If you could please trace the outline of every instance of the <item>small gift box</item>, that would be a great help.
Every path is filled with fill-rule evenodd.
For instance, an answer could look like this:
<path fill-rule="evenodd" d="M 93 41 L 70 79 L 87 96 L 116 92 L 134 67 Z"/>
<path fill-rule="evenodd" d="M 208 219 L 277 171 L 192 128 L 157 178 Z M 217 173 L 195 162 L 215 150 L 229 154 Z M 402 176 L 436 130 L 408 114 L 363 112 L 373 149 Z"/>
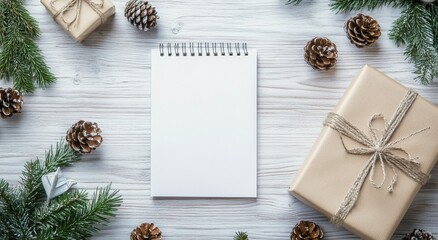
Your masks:
<path fill-rule="evenodd" d="M 110 0 L 41 0 L 41 2 L 52 15 L 55 21 L 73 38 L 78 42 L 82 41 L 98 27 L 102 24 L 111 16 L 115 13 L 115 8 L 113 4 Z"/>
<path fill-rule="evenodd" d="M 291 194 L 303 202 L 330 218 L 333 223 L 341 225 L 363 239 L 390 239 L 417 193 L 426 181 L 438 157 L 438 107 L 370 66 L 365 66 L 349 87 L 333 112 L 328 114 L 321 133 L 290 187 Z"/>

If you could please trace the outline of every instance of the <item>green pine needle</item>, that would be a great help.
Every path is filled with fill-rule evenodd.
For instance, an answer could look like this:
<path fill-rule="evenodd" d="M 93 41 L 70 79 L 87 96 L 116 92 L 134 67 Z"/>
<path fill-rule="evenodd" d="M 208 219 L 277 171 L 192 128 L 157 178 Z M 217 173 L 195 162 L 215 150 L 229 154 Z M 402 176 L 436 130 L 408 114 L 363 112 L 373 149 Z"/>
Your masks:
<path fill-rule="evenodd" d="M 245 232 L 239 232 L 241 231 L 235 233 L 237 234 L 234 236 L 234 240 L 247 240 L 249 239 L 247 233 Z"/>
<path fill-rule="evenodd" d="M 38 25 L 36 21 L 25 8 L 23 0 L 0 0 L 0 79 L 4 79 L 8 81 L 12 80 L 14 84 L 15 89 L 23 93 L 32 93 L 35 89 L 35 85 L 44 88 L 54 82 L 55 78 L 44 61 L 42 54 L 35 41 L 39 33 Z"/>
<path fill-rule="evenodd" d="M 438 7 L 434 5 L 415 4 L 411 4 L 401 13 L 401 17 L 394 22 L 393 27 L 390 32 L 390 38 L 394 40 L 397 45 L 405 45 L 406 47 L 404 54 L 408 58 L 410 62 L 413 62 L 416 69 L 415 72 L 417 75 L 416 79 L 423 84 L 429 84 L 433 79 L 438 77 L 438 51 L 436 37 L 438 33 L 436 19 L 438 15 L 436 11 Z M 415 30 L 417 29 L 422 29 L 419 31 Z"/>
<path fill-rule="evenodd" d="M 291 4 L 296 5 L 300 4 L 303 0 L 288 0 L 287 4 Z"/>
<path fill-rule="evenodd" d="M 438 6 L 436 5 L 431 5 L 431 10 L 432 19 L 431 21 L 433 34 L 434 34 L 433 38 L 434 48 L 438 51 L 438 15 Z"/>
<path fill-rule="evenodd" d="M 115 216 L 115 213 L 122 202 L 121 196 L 115 191 L 111 191 L 111 184 L 103 188 L 97 188 L 90 199 L 85 191 L 72 190 L 57 197 L 48 202 L 46 200 L 45 192 L 41 182 L 42 175 L 55 171 L 59 167 L 67 167 L 80 160 L 79 155 L 75 152 L 65 143 L 61 140 L 55 147 L 50 149 L 46 154 L 44 161 L 37 160 L 26 163 L 21 180 L 18 186 L 12 187 L 4 180 L 0 178 L 0 239 L 17 240 L 21 239 L 38 240 L 79 239 L 88 239 L 95 233 L 99 231 L 98 226 L 109 222 L 111 217 Z"/>
<path fill-rule="evenodd" d="M 438 2 L 430 3 L 424 3 L 419 0 L 332 0 L 330 4 L 333 11 L 340 12 L 356 11 L 364 8 L 371 10 L 382 6 L 401 7 L 404 9 L 398 19 L 394 21 L 392 28 L 390 30 L 389 37 L 400 47 L 405 46 L 404 54 L 409 62 L 413 63 L 415 68 L 416 80 L 423 84 L 428 84 L 438 77 Z M 289 0 L 288 3 L 297 4 L 303 0 Z"/>
<path fill-rule="evenodd" d="M 373 10 L 379 7 L 385 6 L 398 7 L 404 6 L 413 0 L 334 0 L 336 1 L 331 1 L 330 5 L 333 10 L 340 12 L 344 12 L 360 10 L 364 8 L 368 9 L 369 10 Z"/>

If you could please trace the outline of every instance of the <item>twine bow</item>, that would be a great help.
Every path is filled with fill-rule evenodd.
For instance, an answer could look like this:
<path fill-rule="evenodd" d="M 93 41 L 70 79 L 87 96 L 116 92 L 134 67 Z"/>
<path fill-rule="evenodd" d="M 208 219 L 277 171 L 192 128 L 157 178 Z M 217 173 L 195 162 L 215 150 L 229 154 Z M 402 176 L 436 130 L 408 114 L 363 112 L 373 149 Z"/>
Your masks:
<path fill-rule="evenodd" d="M 430 176 L 424 173 L 420 169 L 420 164 L 414 160 L 418 158 L 412 158 L 410 154 L 402 148 L 394 147 L 394 145 L 403 141 L 415 135 L 430 129 L 430 127 L 428 127 L 412 133 L 402 138 L 389 142 L 394 132 L 417 97 L 417 93 L 411 90 L 409 90 L 395 112 L 388 124 L 383 115 L 379 114 L 373 115 L 369 122 L 369 129 L 371 136 L 369 137 L 356 127 L 341 116 L 333 112 L 329 113 L 323 125 L 328 126 L 337 131 L 340 135 L 343 146 L 347 153 L 357 155 L 372 155 L 349 191 L 337 212 L 332 218 L 332 222 L 337 225 L 342 225 L 342 224 L 358 199 L 359 193 L 368 175 L 369 180 L 374 187 L 378 189 L 382 187 L 386 179 L 385 163 L 392 169 L 393 175 L 391 182 L 386 190 L 391 193 L 397 180 L 397 168 L 419 184 L 424 185 Z M 345 144 L 343 137 L 346 137 L 363 145 L 363 147 L 349 149 Z M 380 165 L 383 176 L 382 181 L 377 185 L 374 180 L 374 173 L 377 166 Z M 373 127 L 373 123 L 378 119 L 382 119 L 385 123 L 385 128 L 381 131 Z M 397 155 L 396 152 L 402 153 Z M 406 156 L 400 156 L 401 154 Z"/>
<path fill-rule="evenodd" d="M 102 23 L 104 23 L 106 20 L 103 13 L 99 9 L 102 8 L 104 4 L 104 0 L 98 0 L 95 2 L 96 0 L 69 0 L 67 4 L 60 9 L 58 11 L 55 6 L 55 3 L 61 0 L 51 0 L 50 5 L 52 9 L 57 12 L 52 17 L 56 19 L 59 15 L 60 16 L 63 22 L 67 25 L 67 29 L 69 29 L 71 25 L 75 24 L 77 27 L 77 24 L 79 20 L 79 15 L 80 17 L 82 3 L 85 2 L 98 14 Z M 66 13 L 70 11 L 71 10 L 75 10 L 75 14 L 72 20 L 66 20 L 65 15 Z"/>

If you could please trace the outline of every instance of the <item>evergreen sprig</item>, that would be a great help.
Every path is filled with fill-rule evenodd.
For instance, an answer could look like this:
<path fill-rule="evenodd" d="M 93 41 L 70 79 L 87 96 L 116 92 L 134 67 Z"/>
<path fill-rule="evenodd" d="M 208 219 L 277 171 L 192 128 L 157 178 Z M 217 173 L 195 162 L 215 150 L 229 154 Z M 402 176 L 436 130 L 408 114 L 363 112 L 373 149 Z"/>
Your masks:
<path fill-rule="evenodd" d="M 410 62 L 413 62 L 416 69 L 417 78 L 421 83 L 426 84 L 438 76 L 438 40 L 437 42 L 438 26 L 437 21 L 438 15 L 437 11 L 438 5 L 410 4 L 402 12 L 400 18 L 395 21 L 390 32 L 390 38 L 395 41 L 398 46 L 404 45 L 406 46 L 404 54 L 408 57 Z M 421 31 L 417 31 L 416 29 L 421 29 Z"/>
<path fill-rule="evenodd" d="M 0 239 L 17 240 L 21 239 L 38 240 L 79 239 L 88 239 L 95 233 L 99 231 L 97 226 L 109 222 L 110 218 L 114 216 L 117 209 L 121 204 L 122 200 L 117 191 L 111 191 L 111 185 L 96 190 L 90 199 L 86 192 L 74 189 L 55 198 L 48 202 L 46 201 L 45 192 L 41 182 L 41 177 L 45 174 L 55 171 L 59 167 L 67 167 L 80 160 L 79 155 L 71 149 L 62 141 L 47 152 L 44 161 L 37 160 L 26 163 L 21 180 L 17 186 L 13 187 L 8 184 L 5 180 L 0 179 Z"/>
<path fill-rule="evenodd" d="M 45 88 L 56 80 L 44 61 L 42 54 L 35 41 L 39 34 L 39 29 L 36 20 L 32 17 L 24 6 L 24 0 L 0 0 L 0 79 L 4 79 L 8 81 L 12 80 L 14 84 L 14 88 L 23 93 L 32 93 L 35 89 L 35 82 L 38 87 Z"/>
<path fill-rule="evenodd" d="M 379 7 L 385 6 L 396 7 L 400 7 L 405 6 L 410 3 L 418 0 L 334 0 L 336 1 L 331 1 L 330 5 L 333 10 L 340 12 L 352 11 L 359 10 L 365 8 L 369 10 L 373 10 Z"/>
<path fill-rule="evenodd" d="M 365 8 L 369 10 L 384 6 L 397 7 L 401 7 L 404 9 L 398 19 L 394 21 L 393 25 L 389 33 L 389 37 L 396 43 L 398 47 L 405 46 L 404 54 L 409 62 L 413 63 L 415 67 L 416 80 L 423 84 L 428 84 L 438 77 L 438 1 L 431 3 L 425 3 L 419 0 L 332 0 L 330 4 L 332 10 L 339 12 L 343 12 L 359 10 Z M 288 0 L 288 3 L 297 5 L 304 0 Z"/>
<path fill-rule="evenodd" d="M 236 232 L 234 237 L 233 240 L 249 240 L 248 235 L 246 232 L 244 232 L 238 231 L 240 232 Z"/>

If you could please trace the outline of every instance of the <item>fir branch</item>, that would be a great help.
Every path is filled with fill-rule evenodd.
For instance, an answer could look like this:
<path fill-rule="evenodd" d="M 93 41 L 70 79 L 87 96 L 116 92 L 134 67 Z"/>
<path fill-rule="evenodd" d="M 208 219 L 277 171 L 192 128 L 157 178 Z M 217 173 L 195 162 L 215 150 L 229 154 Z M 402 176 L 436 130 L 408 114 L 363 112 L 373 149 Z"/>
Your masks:
<path fill-rule="evenodd" d="M 5 1 L 1 0 L 0 3 L 0 43 L 3 42 L 3 38 L 5 33 L 6 26 L 5 11 L 6 6 L 5 5 Z M 0 45 L 1 47 L 1 43 Z"/>
<path fill-rule="evenodd" d="M 402 11 L 400 18 L 395 21 L 390 32 L 390 38 L 394 40 L 397 45 L 407 45 L 404 54 L 409 60 L 409 62 L 413 62 L 416 69 L 415 72 L 417 75 L 416 79 L 423 84 L 428 84 L 436 77 L 438 77 L 438 69 L 435 67 L 438 66 L 438 50 L 436 47 L 436 41 L 434 44 L 434 38 L 436 35 L 436 30 L 434 33 L 433 22 L 437 16 L 432 12 L 433 8 L 423 4 L 410 4 L 406 9 Z"/>
<path fill-rule="evenodd" d="M 46 154 L 44 162 L 42 162 L 38 159 L 34 161 L 27 162 L 25 165 L 25 169 L 22 173 L 22 177 L 20 182 L 22 194 L 23 194 L 22 200 L 25 208 L 31 211 L 35 208 L 36 205 L 41 203 L 45 201 L 45 195 L 41 180 L 42 176 L 51 172 L 53 172 L 59 167 L 67 167 L 76 162 L 80 160 L 79 155 L 73 150 L 62 140 L 58 144 L 57 142 L 55 149 L 52 146 Z"/>
<path fill-rule="evenodd" d="M 20 217 L 23 215 L 23 211 L 19 207 L 19 192 L 15 188 L 11 188 L 7 182 L 3 179 L 0 179 L 0 210 L 2 217 L 1 224 L 4 225 L 5 231 L 1 232 L 0 238 L 4 238 L 13 239 L 20 236 L 26 236 L 27 229 L 23 226 L 27 224 L 27 219 Z"/>
<path fill-rule="evenodd" d="M 56 228 L 48 228 L 41 236 L 36 238 L 46 240 L 53 239 L 53 240 L 68 236 L 73 239 L 88 239 L 100 229 L 95 224 L 104 224 L 109 222 L 109 217 L 115 216 L 115 212 L 122 202 L 120 195 L 118 195 L 118 191 L 111 191 L 111 184 L 106 187 L 104 188 L 98 188 L 94 193 L 92 198 L 83 209 L 81 208 L 67 216 Z M 52 233 L 48 235 L 47 233 Z"/>
<path fill-rule="evenodd" d="M 287 4 L 291 4 L 296 5 L 300 4 L 303 0 L 288 0 Z"/>
<path fill-rule="evenodd" d="M 411 0 L 332 0 L 330 4 L 331 8 L 339 12 L 344 12 L 348 11 L 359 10 L 363 8 L 367 8 L 369 10 L 373 10 L 376 8 L 383 6 L 388 6 L 397 7 L 404 6 L 411 2 Z M 287 4 L 292 4 L 296 5 L 300 4 L 303 0 L 288 0 Z"/>
<path fill-rule="evenodd" d="M 433 34 L 433 41 L 435 50 L 438 51 L 438 6 L 437 4 L 429 5 L 432 18 L 431 22 Z"/>
<path fill-rule="evenodd" d="M 7 226 L 10 225 L 8 222 L 6 210 L 11 208 L 11 202 L 9 193 L 9 185 L 5 180 L 1 179 L 0 180 L 0 236 L 9 236 L 10 234 Z"/>
<path fill-rule="evenodd" d="M 39 32 L 38 26 L 36 21 L 25 8 L 22 0 L 0 0 L 0 79 L 4 78 L 8 81 L 13 80 L 14 84 L 14 88 L 24 93 L 29 93 L 34 91 L 35 87 L 34 80 L 39 87 L 44 88 L 54 82 L 55 78 L 45 63 L 41 52 L 35 42 L 35 40 L 38 36 Z"/>
<path fill-rule="evenodd" d="M 30 240 L 87 239 L 99 230 L 97 225 L 109 222 L 110 218 L 114 216 L 117 209 L 121 204 L 122 200 L 117 191 L 111 191 L 111 184 L 104 188 L 98 188 L 93 195 L 92 199 L 88 199 L 87 193 L 83 191 L 72 190 L 53 199 L 49 202 L 45 201 L 44 188 L 42 187 L 41 180 L 42 175 L 52 172 L 58 167 L 65 167 L 69 166 L 73 163 L 80 160 L 79 155 L 71 149 L 62 140 L 55 147 L 50 149 L 47 153 L 44 161 L 37 160 L 26 163 L 21 180 L 18 187 L 10 187 L 6 180 L 0 179 L 0 240 L 19 240 L 23 239 Z"/>
<path fill-rule="evenodd" d="M 334 10 L 338 12 L 343 12 L 360 10 L 361 9 L 366 8 L 369 10 L 373 10 L 379 7 L 386 6 L 399 7 L 404 6 L 410 3 L 413 0 L 335 0 L 330 3 L 330 7 Z"/>
<path fill-rule="evenodd" d="M 240 232 L 236 232 L 236 234 L 233 239 L 234 240 L 247 240 L 249 239 L 247 234 L 246 232 L 242 232 L 238 231 Z"/>
<path fill-rule="evenodd" d="M 26 34 L 33 38 L 37 37 L 39 33 L 39 29 L 38 24 L 35 19 L 30 16 L 28 11 L 24 8 L 24 1 L 22 0 L 2 0 L 3 3 L 4 1 L 4 12 L 5 24 L 7 21 L 8 13 L 14 14 L 14 19 L 16 27 L 23 31 Z"/>
<path fill-rule="evenodd" d="M 0 208 L 0 240 L 7 239 L 7 236 L 10 236 L 10 233 L 8 228 L 7 227 L 8 225 L 6 221 L 6 214 L 3 213 Z"/>
<path fill-rule="evenodd" d="M 9 192 L 9 185 L 4 179 L 0 179 L 0 210 L 4 210 L 6 208 L 10 208 L 12 205 L 11 198 Z"/>
<path fill-rule="evenodd" d="M 38 227 L 42 230 L 55 227 L 61 224 L 68 216 L 77 211 L 81 208 L 84 208 L 88 199 L 87 193 L 84 191 L 73 190 L 63 194 L 52 200 L 49 205 L 47 204 L 42 205 L 38 210 L 36 210 L 33 216 L 35 222 L 37 222 L 41 225 Z"/>

